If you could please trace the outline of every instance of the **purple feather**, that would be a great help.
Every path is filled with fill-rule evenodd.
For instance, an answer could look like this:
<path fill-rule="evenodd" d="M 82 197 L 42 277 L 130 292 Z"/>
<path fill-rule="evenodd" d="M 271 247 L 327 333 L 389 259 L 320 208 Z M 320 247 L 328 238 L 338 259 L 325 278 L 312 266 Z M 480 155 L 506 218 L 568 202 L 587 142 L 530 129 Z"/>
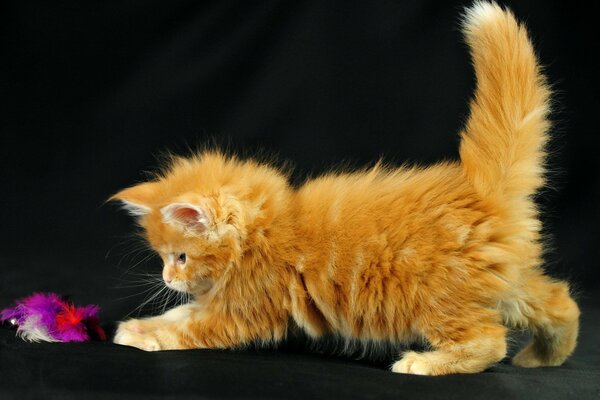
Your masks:
<path fill-rule="evenodd" d="M 106 340 L 106 335 L 100 325 L 98 316 L 99 307 L 95 305 L 90 305 L 82 307 L 76 307 L 55 293 L 36 293 L 28 297 L 18 300 L 13 307 L 4 309 L 0 313 L 0 320 L 9 322 L 18 327 L 17 333 L 26 340 L 33 341 L 81 342 L 89 340 L 91 335 L 102 340 Z"/>

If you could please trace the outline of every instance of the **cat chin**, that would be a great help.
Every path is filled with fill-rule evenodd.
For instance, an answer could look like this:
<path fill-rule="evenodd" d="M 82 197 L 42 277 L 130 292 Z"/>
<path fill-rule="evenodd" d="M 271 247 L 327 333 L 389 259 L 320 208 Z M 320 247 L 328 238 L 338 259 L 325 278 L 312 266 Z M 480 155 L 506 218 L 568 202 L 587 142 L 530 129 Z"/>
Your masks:
<path fill-rule="evenodd" d="M 165 285 L 169 288 L 176 291 L 184 293 L 192 294 L 196 296 L 200 296 L 206 294 L 213 287 L 214 281 L 209 278 L 201 278 L 196 281 L 192 287 L 184 281 L 176 281 L 166 282 L 165 280 Z"/>
<path fill-rule="evenodd" d="M 165 285 L 169 288 L 176 291 L 186 293 L 188 293 L 188 288 L 186 283 L 184 282 L 176 281 L 178 282 L 166 282 L 165 280 Z"/>

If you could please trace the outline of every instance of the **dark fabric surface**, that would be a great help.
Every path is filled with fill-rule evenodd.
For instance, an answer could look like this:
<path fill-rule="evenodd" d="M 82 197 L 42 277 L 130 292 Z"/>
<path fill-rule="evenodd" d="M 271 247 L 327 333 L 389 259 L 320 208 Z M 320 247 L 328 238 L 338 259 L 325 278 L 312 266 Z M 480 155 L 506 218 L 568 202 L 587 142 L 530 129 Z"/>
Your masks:
<path fill-rule="evenodd" d="M 24 395 L 36 395 L 40 398 L 52 395 L 61 398 L 117 398 L 124 397 L 155 398 L 173 396 L 197 396 L 203 398 L 269 398 L 302 399 L 314 398 L 327 399 L 347 398 L 366 399 L 400 399 L 418 397 L 426 399 L 467 399 L 472 398 L 491 399 L 597 399 L 600 395 L 600 352 L 597 333 L 600 328 L 600 305 L 598 293 L 582 294 L 583 315 L 580 342 L 575 354 L 562 367 L 529 369 L 514 367 L 506 360 L 481 374 L 426 377 L 397 374 L 387 371 L 384 360 L 375 363 L 365 359 L 357 361 L 329 354 L 324 355 L 302 350 L 301 346 L 285 346 L 277 351 L 271 350 L 220 351 L 206 350 L 171 351 L 150 353 L 108 343 L 60 344 L 29 344 L 15 338 L 14 331 L 7 328 L 0 329 L 0 398 L 20 398 Z M 511 354 L 523 343 L 524 337 L 514 336 Z"/>
<path fill-rule="evenodd" d="M 161 312 L 165 297 L 136 310 L 148 295 L 138 283 L 149 274 L 160 275 L 160 263 L 135 240 L 131 218 L 103 203 L 114 192 L 143 179 L 157 164 L 156 157 L 166 150 L 183 153 L 213 141 L 242 154 L 267 153 L 292 162 L 295 183 L 335 165 L 362 166 L 381 157 L 395 165 L 406 161 L 421 164 L 457 157 L 458 131 L 467 115 L 474 82 L 466 48 L 458 28 L 458 16 L 468 1 L 323 1 L 319 0 L 211 1 L 4 1 L 0 2 L 0 288 L 0 308 L 34 291 L 53 291 L 69 295 L 78 304 L 98 303 L 102 308 L 101 318 L 109 329 L 129 313 L 133 316 Z M 539 197 L 549 250 L 545 267 L 553 276 L 570 279 L 583 305 L 582 339 L 575 355 L 561 368 L 524 370 L 503 363 L 482 374 L 433 378 L 395 375 L 385 370 L 393 355 L 376 362 L 318 355 L 306 349 L 300 338 L 273 350 L 234 352 L 193 351 L 150 354 L 106 343 L 72 344 L 25 344 L 7 326 L 0 329 L 0 398 L 45 398 L 50 396 L 75 398 L 164 397 L 186 394 L 202 397 L 307 398 L 599 398 L 599 358 L 597 333 L 600 327 L 599 268 L 595 254 L 600 243 L 597 111 L 600 107 L 599 78 L 597 15 L 574 1 L 527 0 L 507 2 L 529 27 L 546 72 L 555 89 L 554 124 L 550 163 L 551 188 Z"/>

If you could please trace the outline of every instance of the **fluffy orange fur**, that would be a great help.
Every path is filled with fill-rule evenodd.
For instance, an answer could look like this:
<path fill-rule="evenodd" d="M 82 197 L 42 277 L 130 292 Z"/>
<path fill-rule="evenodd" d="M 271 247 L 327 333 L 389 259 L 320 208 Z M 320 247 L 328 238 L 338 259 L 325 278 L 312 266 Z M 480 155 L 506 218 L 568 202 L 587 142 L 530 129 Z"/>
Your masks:
<path fill-rule="evenodd" d="M 493 3 L 477 2 L 465 12 L 464 32 L 472 54 L 477 82 L 469 119 L 461 135 L 460 161 L 443 163 L 424 168 L 391 168 L 380 165 L 358 172 L 329 174 L 309 181 L 296 190 L 289 185 L 287 175 L 270 165 L 207 151 L 190 158 L 177 158 L 157 180 L 136 185 L 115 195 L 138 218 L 150 244 L 164 258 L 163 276 L 169 287 L 193 294 L 194 301 L 152 318 L 129 320 L 120 324 L 114 342 L 147 350 L 236 347 L 251 342 L 277 342 L 283 338 L 290 324 L 296 324 L 315 339 L 330 333 L 351 340 L 397 343 L 424 339 L 432 350 L 406 353 L 391 367 L 394 372 L 431 375 L 480 372 L 505 357 L 507 328 L 527 329 L 533 333 L 533 341 L 512 360 L 515 364 L 526 367 L 561 365 L 576 346 L 579 311 L 566 283 L 545 276 L 541 268 L 540 223 L 532 196 L 544 183 L 543 166 L 548 127 L 549 91 L 524 27 L 506 10 Z"/>

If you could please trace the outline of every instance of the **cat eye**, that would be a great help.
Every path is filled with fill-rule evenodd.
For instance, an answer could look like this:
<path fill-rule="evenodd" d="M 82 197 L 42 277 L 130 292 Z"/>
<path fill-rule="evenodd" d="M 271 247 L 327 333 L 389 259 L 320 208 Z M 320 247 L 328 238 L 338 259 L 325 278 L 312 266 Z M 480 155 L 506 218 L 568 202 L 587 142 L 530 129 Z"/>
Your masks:
<path fill-rule="evenodd" d="M 184 253 L 180 253 L 177 258 L 177 263 L 180 264 L 185 264 L 186 262 L 186 254 Z"/>

